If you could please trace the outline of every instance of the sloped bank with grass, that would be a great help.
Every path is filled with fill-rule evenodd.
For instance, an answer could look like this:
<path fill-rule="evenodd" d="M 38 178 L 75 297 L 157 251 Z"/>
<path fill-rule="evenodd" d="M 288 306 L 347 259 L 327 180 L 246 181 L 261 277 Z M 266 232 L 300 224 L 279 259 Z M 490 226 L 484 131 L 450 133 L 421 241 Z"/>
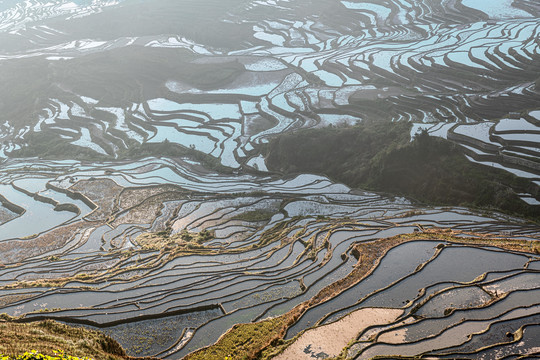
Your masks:
<path fill-rule="evenodd" d="M 69 359 L 73 357 L 83 359 L 87 358 L 109 360 L 127 359 L 125 352 L 115 340 L 98 332 L 78 327 L 71 327 L 61 323 L 50 320 L 28 323 L 24 323 L 4 315 L 0 320 L 0 354 L 9 359 L 47 359 L 46 355 L 53 359 Z M 33 349 L 36 350 L 32 356 Z"/>

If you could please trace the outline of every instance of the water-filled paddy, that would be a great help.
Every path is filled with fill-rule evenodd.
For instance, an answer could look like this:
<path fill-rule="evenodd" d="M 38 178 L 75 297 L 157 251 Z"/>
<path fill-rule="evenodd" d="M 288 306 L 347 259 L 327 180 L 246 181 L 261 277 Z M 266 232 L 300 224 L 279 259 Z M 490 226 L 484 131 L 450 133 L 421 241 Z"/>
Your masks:
<path fill-rule="evenodd" d="M 486 237 L 538 240 L 540 232 L 537 224 L 501 214 L 458 207 L 427 206 L 405 197 L 353 189 L 325 175 L 297 172 L 289 176 L 267 170 L 265 145 L 275 137 L 302 129 L 338 127 L 367 121 L 412 122 L 411 138 L 421 129 L 461 145 L 470 161 L 497 167 L 530 180 L 532 186 L 515 190 L 528 204 L 538 204 L 538 107 L 539 6 L 532 1 L 497 0 L 488 6 L 480 1 L 299 1 L 202 0 L 198 1 L 27 1 L 9 1 L 0 4 L 0 74 L 3 84 L 0 106 L 0 311 L 19 316 L 60 318 L 67 323 L 99 324 L 134 355 L 157 355 L 176 360 L 217 340 L 235 324 L 285 315 L 298 305 L 306 308 L 283 332 L 288 339 L 319 323 L 328 325 L 357 309 L 390 307 L 404 316 L 370 331 L 381 339 L 353 344 L 350 357 L 431 351 L 446 358 L 460 352 L 486 358 L 531 351 L 537 331 L 538 259 L 532 243 L 518 252 L 486 245 L 450 245 L 441 229 L 436 242 L 421 236 L 434 227 L 456 231 L 453 238 L 482 240 Z M 419 238 L 382 249 L 369 248 L 376 240 L 416 232 Z M 504 345 L 497 331 L 515 331 L 523 326 L 523 339 Z M 405 344 L 385 344 L 393 336 Z M 464 340 L 469 333 L 489 329 L 483 333 Z M 358 269 L 368 270 L 361 282 Z"/>

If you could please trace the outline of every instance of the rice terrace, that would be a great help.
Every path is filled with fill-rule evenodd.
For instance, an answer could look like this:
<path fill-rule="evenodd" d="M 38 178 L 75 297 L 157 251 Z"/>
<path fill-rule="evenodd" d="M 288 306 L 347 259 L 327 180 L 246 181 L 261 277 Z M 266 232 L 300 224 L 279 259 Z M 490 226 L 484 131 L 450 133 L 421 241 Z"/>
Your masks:
<path fill-rule="evenodd" d="M 0 359 L 181 359 L 252 360 L 373 359 L 529 359 L 540 357 L 540 0 L 0 0 Z"/>

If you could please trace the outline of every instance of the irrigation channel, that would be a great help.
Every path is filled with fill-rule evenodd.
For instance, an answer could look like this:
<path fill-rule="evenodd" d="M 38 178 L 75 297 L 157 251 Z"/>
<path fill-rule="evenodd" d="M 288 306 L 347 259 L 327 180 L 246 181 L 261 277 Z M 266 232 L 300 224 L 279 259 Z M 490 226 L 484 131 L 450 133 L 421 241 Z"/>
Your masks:
<path fill-rule="evenodd" d="M 291 343 L 276 359 L 324 358 L 343 354 L 355 359 L 395 355 L 414 356 L 496 358 L 539 354 L 540 286 L 539 227 L 534 223 L 493 212 L 480 212 L 462 207 L 423 206 L 404 198 L 352 189 L 323 175 L 303 174 L 287 177 L 267 171 L 264 156 L 264 144 L 280 134 L 306 128 L 352 125 L 368 120 L 412 122 L 411 139 L 421 129 L 462 146 L 470 161 L 504 169 L 537 185 L 519 195 L 528 204 L 540 207 L 540 82 L 540 3 L 535 0 L 375 0 L 369 1 L 301 0 L 25 1 L 0 2 L 0 180 L 0 312 L 26 320 L 55 319 L 72 325 L 97 328 L 117 340 L 130 355 L 178 359 L 215 342 L 234 325 L 280 316 L 303 304 L 309 304 L 284 336 Z M 350 276 L 367 260 L 372 269 L 362 278 L 316 303 L 309 303 L 322 290 Z M 400 239 L 395 236 L 413 233 L 419 236 Z M 373 258 L 376 249 L 386 248 Z"/>

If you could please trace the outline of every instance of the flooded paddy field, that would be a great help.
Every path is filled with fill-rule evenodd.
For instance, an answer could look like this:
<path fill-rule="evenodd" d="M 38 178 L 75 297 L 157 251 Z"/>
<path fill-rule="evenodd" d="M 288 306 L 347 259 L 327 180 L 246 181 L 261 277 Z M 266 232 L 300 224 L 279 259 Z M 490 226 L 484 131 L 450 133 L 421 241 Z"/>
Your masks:
<path fill-rule="evenodd" d="M 409 122 L 411 139 L 422 130 L 458 144 L 471 162 L 497 167 L 529 180 L 532 185 L 517 195 L 540 212 L 540 43 L 540 4 L 527 0 L 485 2 L 468 0 L 435 1 L 389 0 L 384 1 L 290 0 L 39 1 L 0 2 L 0 215 L 0 311 L 23 323 L 46 319 L 100 330 L 120 343 L 130 356 L 153 356 L 169 359 L 211 358 L 204 349 L 241 329 L 237 324 L 277 324 L 267 345 L 257 348 L 251 336 L 229 355 L 281 359 L 341 357 L 355 359 L 396 356 L 488 358 L 538 354 L 540 228 L 537 222 L 486 210 L 425 205 L 400 196 L 353 189 L 323 174 L 298 173 L 287 176 L 267 170 L 265 146 L 273 138 L 302 129 L 352 126 L 365 121 Z"/>
<path fill-rule="evenodd" d="M 408 316 L 433 322 L 423 334 L 434 334 L 451 325 L 446 318 L 451 313 L 482 309 L 494 302 L 510 303 L 514 294 L 532 294 L 538 286 L 538 226 L 513 218 L 495 214 L 479 214 L 463 208 L 454 209 L 418 206 L 405 199 L 352 190 L 320 176 L 304 175 L 284 180 L 270 175 L 217 175 L 193 164 L 152 158 L 134 162 L 87 164 L 71 161 L 61 162 L 34 160 L 31 178 L 47 181 L 27 181 L 29 162 L 7 161 L 3 182 L 25 184 L 32 200 L 45 187 L 49 198 L 63 199 L 71 210 L 51 212 L 47 217 L 49 227 L 29 236 L 22 237 L 6 232 L 0 244 L 3 256 L 0 274 L 2 312 L 12 316 L 24 316 L 25 321 L 51 318 L 70 324 L 100 329 L 119 341 L 132 355 L 180 358 L 192 351 L 212 344 L 234 324 L 260 320 L 283 315 L 300 304 L 308 302 L 323 289 L 350 275 L 364 256 L 354 251 L 356 244 L 370 243 L 378 239 L 436 228 L 487 236 L 518 239 L 528 244 L 524 252 L 514 252 L 485 245 L 457 245 L 429 239 L 404 243 L 389 250 L 368 278 L 318 305 L 309 308 L 287 332 L 286 340 L 315 325 L 330 323 L 357 309 L 376 307 L 402 309 L 403 315 L 395 319 L 397 327 Z M 536 296 L 521 296 L 522 300 L 488 316 L 486 324 L 511 310 L 535 305 Z"/>

